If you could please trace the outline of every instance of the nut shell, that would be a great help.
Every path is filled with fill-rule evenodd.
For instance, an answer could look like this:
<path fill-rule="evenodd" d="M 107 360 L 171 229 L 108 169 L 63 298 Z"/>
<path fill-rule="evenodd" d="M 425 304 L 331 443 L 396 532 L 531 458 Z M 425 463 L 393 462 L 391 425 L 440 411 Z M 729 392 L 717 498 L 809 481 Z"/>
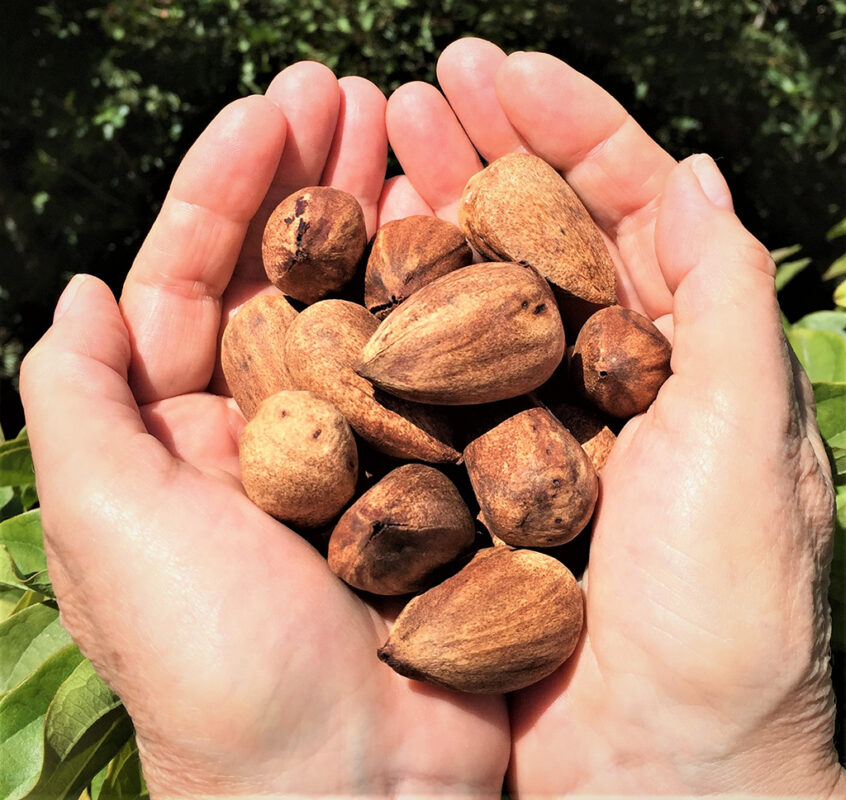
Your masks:
<path fill-rule="evenodd" d="M 553 372 L 563 357 L 565 345 L 563 325 L 548 284 L 534 269 L 506 263 L 484 263 L 458 269 L 423 287 L 409 298 L 382 323 L 363 349 L 357 372 L 387 392 L 413 401 L 449 405 L 486 403 L 517 396 L 541 385 Z"/>
<path fill-rule="evenodd" d="M 605 413 L 618 417 L 629 417 L 645 411 L 657 396 L 658 391 L 671 373 L 671 348 L 669 342 L 646 317 L 630 309 L 614 306 L 599 311 L 589 318 L 579 333 L 570 362 L 570 376 L 578 391 Z"/>
<path fill-rule="evenodd" d="M 464 450 L 465 462 L 487 529 L 508 544 L 532 547 L 552 547 L 572 540 L 590 521 L 598 495 L 598 478 L 588 456 L 576 440 L 547 409 L 533 408 L 511 417 L 471 442 Z"/>
<path fill-rule="evenodd" d="M 595 411 L 565 402 L 549 405 L 550 411 L 557 417 L 583 448 L 589 457 L 597 474 L 601 474 L 616 441 L 616 436 Z"/>
<path fill-rule="evenodd" d="M 263 401 L 254 417 L 245 425 L 240 438 L 240 464 L 244 488 L 249 498 L 261 509 L 282 521 L 305 527 L 316 527 L 334 519 L 353 496 L 357 479 L 358 461 L 355 441 L 347 421 L 331 403 L 309 392 L 285 391 L 275 394 Z"/>
<path fill-rule="evenodd" d="M 486 259 L 530 264 L 561 291 L 588 302 L 604 306 L 617 302 L 615 270 L 601 233 L 576 194 L 554 168 L 535 155 L 514 153 L 500 157 L 468 181 L 459 204 L 459 223 L 468 240 Z"/>
<path fill-rule="evenodd" d="M 471 547 L 474 543 L 475 529 L 470 513 L 453 483 L 437 469 L 421 464 L 408 464 L 392 471 L 360 497 L 342 516 L 335 527 L 329 543 L 328 563 L 333 572 L 355 588 L 378 594 L 395 595 L 421 591 L 436 583 L 439 571 Z"/>
<path fill-rule="evenodd" d="M 388 316 L 394 308 L 423 286 L 456 269 L 469 265 L 472 261 L 472 252 L 462 232 L 453 224 L 433 216 L 417 215 L 388 222 L 376 233 L 366 268 L 364 286 L 365 305 L 380 321 Z"/>
<path fill-rule="evenodd" d="M 353 276 L 366 246 L 367 236 L 363 211 L 354 196 L 336 188 L 315 186 L 302 189 L 285 198 L 271 214 L 266 225 L 262 242 L 262 259 L 269 280 L 287 295 L 306 303 L 313 303 L 333 291 L 341 289 Z"/>
<path fill-rule="evenodd" d="M 298 388 L 312 391 L 335 404 L 358 434 L 379 451 L 394 457 L 442 463 L 457 461 L 460 454 L 452 445 L 452 427 L 439 410 L 395 398 L 375 390 L 371 383 L 357 374 L 353 368 L 365 344 L 379 326 L 378 321 L 363 307 L 344 300 L 324 300 L 305 309 L 289 328 L 286 340 L 286 363 Z"/>
<path fill-rule="evenodd" d="M 246 419 L 252 418 L 263 400 L 276 392 L 295 388 L 293 381 L 285 365 L 284 354 L 285 335 L 297 312 L 282 295 L 259 295 L 246 302 L 228 322 L 224 331 L 221 346 L 221 365 L 230 391 Z"/>
<path fill-rule="evenodd" d="M 554 558 L 533 551 L 498 547 L 481 550 L 462 570 L 434 588 L 410 601 L 400 614 L 378 656 L 401 675 L 458 691 L 474 693 L 504 693 L 523 688 L 551 674 L 571 655 L 579 639 L 583 622 L 583 601 L 581 591 L 571 572 Z"/>

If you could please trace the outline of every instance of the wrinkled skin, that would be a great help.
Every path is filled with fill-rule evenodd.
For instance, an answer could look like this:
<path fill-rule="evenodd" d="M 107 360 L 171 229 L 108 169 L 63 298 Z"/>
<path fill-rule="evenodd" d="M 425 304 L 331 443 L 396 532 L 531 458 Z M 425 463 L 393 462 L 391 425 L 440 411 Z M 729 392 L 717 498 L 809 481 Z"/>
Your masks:
<path fill-rule="evenodd" d="M 59 303 L 55 323 L 23 363 L 22 390 L 37 471 L 51 573 L 65 624 L 131 712 L 152 797 L 312 794 L 498 797 L 504 772 L 515 795 L 753 793 L 846 796 L 831 740 L 834 707 L 827 661 L 829 620 L 825 598 L 834 498 L 807 383 L 782 336 L 769 256 L 734 217 L 728 187 L 707 155 L 675 164 L 602 89 L 549 55 L 503 53 L 491 43 L 467 38 L 448 47 L 437 66 L 444 94 L 419 82 L 401 87 L 388 101 L 363 78 L 336 78 L 319 64 L 299 63 L 280 73 L 265 94 L 227 105 L 188 153 L 126 282 L 119 306 L 96 278 L 76 278 Z M 391 609 L 371 607 L 339 582 L 309 544 L 253 507 L 238 487 L 237 436 L 243 423 L 215 366 L 219 330 L 240 302 L 269 289 L 259 264 L 261 225 L 276 202 L 298 187 L 321 183 L 352 191 L 364 207 L 369 233 L 388 219 L 423 213 L 453 220 L 463 183 L 487 160 L 518 149 L 533 150 L 563 172 L 603 229 L 616 264 L 621 302 L 649 316 L 674 343 L 673 373 L 650 410 L 626 425 L 603 473 L 586 589 L 587 631 L 575 656 L 554 676 L 509 698 L 511 732 L 504 698 L 463 696 L 406 681 L 374 658 L 388 628 Z M 387 136 L 405 174 L 384 182 Z"/>

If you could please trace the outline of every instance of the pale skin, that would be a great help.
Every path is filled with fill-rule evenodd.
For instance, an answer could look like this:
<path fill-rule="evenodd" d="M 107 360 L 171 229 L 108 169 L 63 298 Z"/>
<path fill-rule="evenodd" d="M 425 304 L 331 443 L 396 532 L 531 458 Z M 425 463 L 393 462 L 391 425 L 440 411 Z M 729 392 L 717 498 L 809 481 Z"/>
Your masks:
<path fill-rule="evenodd" d="M 727 184 L 707 155 L 676 163 L 600 87 L 549 55 L 504 53 L 489 42 L 469 38 L 450 45 L 437 64 L 442 93 L 419 82 L 402 87 L 389 99 L 361 77 L 339 80 L 317 63 L 298 63 L 279 74 L 264 95 L 237 100 L 219 114 L 188 153 L 116 303 L 106 286 L 93 277 L 76 277 L 59 302 L 54 325 L 24 361 L 21 384 L 38 477 L 49 565 L 65 624 L 132 714 L 151 795 L 157 798 L 323 795 L 406 797 L 499 797 L 504 775 L 514 796 L 787 795 L 846 798 L 846 784 L 831 742 L 834 707 L 827 657 L 829 622 L 825 593 L 831 545 L 833 494 L 806 378 L 789 356 L 779 322 L 771 259 L 735 217 Z M 370 233 L 388 219 L 424 212 L 453 220 L 463 183 L 486 161 L 513 150 L 534 151 L 564 173 L 604 231 L 617 268 L 620 301 L 650 316 L 673 342 L 673 374 L 648 412 L 627 424 L 604 472 L 585 589 L 587 631 L 574 657 L 549 679 L 507 698 L 455 694 L 404 679 L 374 658 L 390 621 L 341 584 L 310 545 L 253 506 L 238 487 L 237 438 L 243 422 L 215 366 L 220 327 L 239 304 L 268 287 L 258 258 L 261 226 L 273 205 L 299 186 L 324 182 L 353 192 L 364 207 Z M 405 175 L 384 181 L 388 138 Z"/>

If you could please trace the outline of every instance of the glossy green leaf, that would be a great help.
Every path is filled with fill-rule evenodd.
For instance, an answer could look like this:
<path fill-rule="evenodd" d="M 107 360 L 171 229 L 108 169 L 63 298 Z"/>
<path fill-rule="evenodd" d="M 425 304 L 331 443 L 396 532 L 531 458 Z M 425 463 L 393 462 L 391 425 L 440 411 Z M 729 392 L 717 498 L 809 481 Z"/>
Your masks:
<path fill-rule="evenodd" d="M 827 383 L 814 383 L 813 387 L 817 410 L 817 421 L 822 435 L 829 447 L 835 448 L 846 448 L 846 382 Z"/>
<path fill-rule="evenodd" d="M 57 609 L 41 604 L 36 604 L 19 611 L 0 624 L 0 639 L 3 643 L 0 653 L 0 694 L 7 692 L 33 673 L 39 666 L 57 651 L 73 642 L 59 622 L 59 613 Z"/>
<path fill-rule="evenodd" d="M 797 260 L 780 264 L 777 268 L 775 278 L 776 291 L 780 291 L 794 278 L 808 267 L 811 262 L 811 258 L 803 258 Z"/>
<path fill-rule="evenodd" d="M 826 330 L 846 335 L 846 311 L 834 310 L 824 310 L 811 313 L 801 318 L 794 323 L 792 327 L 813 330 Z"/>
<path fill-rule="evenodd" d="M 0 486 L 22 486 L 34 483 L 34 471 L 29 443 L 27 439 L 16 439 L 0 444 Z"/>
<path fill-rule="evenodd" d="M 149 796 L 143 776 L 137 745 L 134 736 L 109 765 L 107 775 L 96 798 L 92 797 L 92 800 L 148 800 Z"/>
<path fill-rule="evenodd" d="M 833 298 L 836 305 L 843 308 L 846 308 L 846 281 L 843 281 L 837 288 L 834 293 L 834 297 Z"/>
<path fill-rule="evenodd" d="M 40 514 L 40 510 L 34 510 L 0 522 L 0 544 L 6 548 L 20 571 L 25 574 L 32 574 L 46 569 L 46 557 L 44 553 L 43 537 Z"/>
<path fill-rule="evenodd" d="M 777 265 L 781 263 L 791 256 L 799 252 L 802 247 L 799 243 L 791 246 L 775 249 L 769 252 L 773 260 Z"/>
<path fill-rule="evenodd" d="M 132 735 L 133 729 L 131 721 L 120 701 L 98 676 L 90 662 L 84 659 L 60 686 L 49 707 L 44 726 L 44 759 L 40 777 L 35 786 L 24 796 L 24 800 L 75 800 L 96 775 L 117 754 Z"/>
<path fill-rule="evenodd" d="M 811 330 L 799 328 L 792 328 L 786 333 L 790 343 L 812 382 L 846 382 L 846 337 L 827 330 Z"/>
<path fill-rule="evenodd" d="M 8 616 L 16 611 L 19 602 L 26 593 L 23 589 L 12 587 L 0 586 L 0 620 L 5 620 Z"/>
<path fill-rule="evenodd" d="M 61 685 L 84 659 L 76 645 L 69 645 L 56 653 L 46 661 L 30 676 L 0 700 L 0 796 L 0 800 L 17 800 L 23 797 L 34 787 L 41 773 L 44 755 L 44 725 L 50 703 Z"/>
<path fill-rule="evenodd" d="M 839 221 L 839 222 L 829 229 L 826 235 L 826 239 L 833 240 L 846 234 L 846 217 L 845 217 Z"/>

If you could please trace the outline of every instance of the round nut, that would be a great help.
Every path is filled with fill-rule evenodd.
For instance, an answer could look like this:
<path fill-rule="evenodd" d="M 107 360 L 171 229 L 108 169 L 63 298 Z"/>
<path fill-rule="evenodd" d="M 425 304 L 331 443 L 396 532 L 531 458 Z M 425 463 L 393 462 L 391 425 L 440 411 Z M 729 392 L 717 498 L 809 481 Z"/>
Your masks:
<path fill-rule="evenodd" d="M 305 527 L 314 527 L 327 523 L 336 517 L 353 496 L 358 474 L 357 450 L 352 432 L 345 418 L 331 403 L 309 392 L 295 391 L 282 391 L 264 400 L 255 415 L 243 429 L 240 440 L 240 462 L 243 484 L 248 497 L 261 509 L 282 521 Z"/>
<path fill-rule="evenodd" d="M 333 291 L 339 290 L 352 278 L 363 254 L 367 238 L 364 216 L 358 201 L 349 193 L 330 187 L 306 187 L 285 198 L 275 209 L 268 220 L 262 240 L 262 258 L 269 280 L 287 295 L 306 303 L 313 303 Z"/>

